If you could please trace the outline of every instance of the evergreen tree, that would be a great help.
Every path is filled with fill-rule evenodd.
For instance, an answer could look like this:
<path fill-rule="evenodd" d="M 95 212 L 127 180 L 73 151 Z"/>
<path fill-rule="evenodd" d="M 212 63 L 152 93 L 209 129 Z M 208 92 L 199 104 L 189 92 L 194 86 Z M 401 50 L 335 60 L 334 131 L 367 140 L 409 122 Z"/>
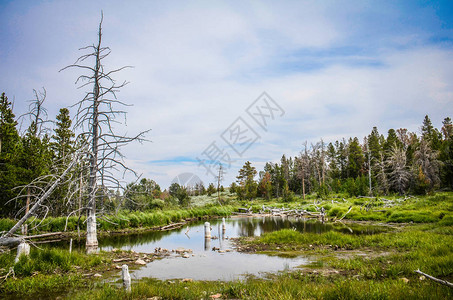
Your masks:
<path fill-rule="evenodd" d="M 15 203 L 8 201 L 15 197 L 16 193 L 12 189 L 18 185 L 18 177 L 20 176 L 20 172 L 15 164 L 16 160 L 17 149 L 20 139 L 19 135 L 16 128 L 17 122 L 14 114 L 12 110 L 12 103 L 8 101 L 8 97 L 3 92 L 0 98 L 0 192 L 0 215 L 4 217 L 13 215 Z"/>
<path fill-rule="evenodd" d="M 207 195 L 210 196 L 215 193 L 217 189 L 215 187 L 213 183 L 210 183 L 208 186 L 207 190 L 206 191 Z"/>
<path fill-rule="evenodd" d="M 229 189 L 229 193 L 232 194 L 236 193 L 236 190 L 237 186 L 235 182 L 232 182 L 230 185 Z"/>
<path fill-rule="evenodd" d="M 443 122 L 442 132 L 444 137 L 440 151 L 440 155 L 439 158 L 442 162 L 442 168 L 441 177 L 443 186 L 449 187 L 449 188 L 453 189 L 453 128 L 450 117 L 446 117 Z"/>
<path fill-rule="evenodd" d="M 262 176 L 259 177 L 261 177 L 260 182 L 258 188 L 258 195 L 269 200 L 271 198 L 272 194 L 272 188 L 271 177 L 269 172 L 263 172 Z"/>
<path fill-rule="evenodd" d="M 386 141 L 383 148 L 385 156 L 388 157 L 390 151 L 395 147 L 402 147 L 402 145 L 398 138 L 395 130 L 393 129 L 389 129 Z"/>
<path fill-rule="evenodd" d="M 364 155 L 358 139 L 356 136 L 354 139 L 350 139 L 348 147 L 348 160 L 347 171 L 349 176 L 348 177 L 356 178 L 361 175 L 363 174 Z"/>
<path fill-rule="evenodd" d="M 368 148 L 370 152 L 370 158 L 372 170 L 375 167 L 379 160 L 380 156 L 380 154 L 382 150 L 379 139 L 379 133 L 377 127 L 373 127 L 372 131 L 368 137 L 367 142 L 368 140 Z"/>
<path fill-rule="evenodd" d="M 343 140 L 339 142 L 337 141 L 336 140 L 335 145 L 337 156 L 337 160 L 340 172 L 341 179 L 346 179 L 348 176 L 348 172 L 347 168 L 348 162 L 348 149 L 346 143 L 346 142 L 343 138 Z"/>
<path fill-rule="evenodd" d="M 53 164 L 54 168 L 53 172 L 57 173 L 64 169 L 69 161 L 69 155 L 73 153 L 75 149 L 75 142 L 73 139 L 75 135 L 71 128 L 72 122 L 69 115 L 69 110 L 66 108 L 61 108 L 56 118 L 56 127 L 54 130 L 54 134 L 52 138 L 51 148 L 53 153 Z M 68 206 L 65 199 L 69 189 L 69 185 L 63 185 L 58 187 L 54 193 L 54 201 L 59 204 L 53 208 L 53 214 L 56 216 L 65 215 L 74 208 L 69 206 Z M 74 174 L 81 173 L 79 169 L 73 169 Z M 71 203 L 74 205 L 77 203 Z M 128 207 L 130 209 L 134 208 Z"/>
<path fill-rule="evenodd" d="M 8 101 L 8 97 L 3 92 L 0 98 L 0 154 L 2 159 L 10 159 L 14 154 L 14 150 L 19 139 L 19 135 L 16 128 L 17 122 L 15 119 L 15 116 L 12 110 L 12 103 Z"/>
<path fill-rule="evenodd" d="M 66 108 L 61 108 L 56 118 L 57 120 L 56 124 L 57 126 L 54 130 L 55 134 L 51 137 L 54 141 L 53 145 L 53 151 L 54 149 L 56 159 L 59 160 L 63 159 L 67 155 L 73 152 L 74 143 L 73 139 L 75 136 L 74 132 L 71 129 L 72 122 L 69 115 L 69 110 Z"/>
<path fill-rule="evenodd" d="M 432 150 L 439 150 L 441 145 L 441 141 L 442 137 L 440 132 L 435 128 L 434 128 L 430 119 L 427 114 L 423 121 L 422 128 L 421 126 L 422 139 L 426 140 L 428 142 L 429 146 Z"/>
<path fill-rule="evenodd" d="M 432 135 L 434 130 L 434 128 L 430 119 L 428 116 L 429 115 L 425 115 L 421 129 L 422 137 L 424 139 L 430 141 Z"/>
<path fill-rule="evenodd" d="M 251 166 L 250 161 L 246 161 L 243 167 L 239 170 L 239 174 L 237 177 L 237 181 L 239 185 L 237 189 L 238 195 L 241 198 L 252 199 L 256 197 L 257 193 L 257 184 L 254 179 L 257 173 L 255 167 Z"/>

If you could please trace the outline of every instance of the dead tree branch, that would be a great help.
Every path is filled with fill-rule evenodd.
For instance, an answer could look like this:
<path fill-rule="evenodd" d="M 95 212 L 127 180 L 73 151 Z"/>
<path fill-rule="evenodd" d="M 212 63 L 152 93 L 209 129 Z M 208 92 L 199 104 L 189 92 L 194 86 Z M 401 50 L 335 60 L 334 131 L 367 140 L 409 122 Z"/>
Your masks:
<path fill-rule="evenodd" d="M 451 288 L 453 288 L 453 284 L 447 281 L 436 278 L 430 275 L 423 272 L 418 269 L 415 272 L 424 276 L 436 282 L 447 286 Z"/>

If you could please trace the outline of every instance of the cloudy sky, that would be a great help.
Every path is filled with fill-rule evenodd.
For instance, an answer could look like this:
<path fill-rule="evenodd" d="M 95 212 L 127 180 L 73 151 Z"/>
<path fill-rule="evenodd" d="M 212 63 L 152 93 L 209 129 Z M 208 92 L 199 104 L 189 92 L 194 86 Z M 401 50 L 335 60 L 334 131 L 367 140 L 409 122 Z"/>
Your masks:
<path fill-rule="evenodd" d="M 47 88 L 46 106 L 50 119 L 54 119 L 60 108 L 70 106 L 82 98 L 85 92 L 73 83 L 81 73 L 75 69 L 59 72 L 61 68 L 74 62 L 83 52 L 78 49 L 96 42 L 100 13 L 104 12 L 103 43 L 113 50 L 105 62 L 107 70 L 129 65 L 135 66 L 116 75 L 118 81 L 126 80 L 130 82 L 117 96 L 129 105 L 127 126 L 118 127 L 119 131 L 132 134 L 152 128 L 147 137 L 151 142 L 131 145 L 124 149 L 127 164 L 147 178 L 152 178 L 165 188 L 179 174 L 189 172 L 197 175 L 206 183 L 215 181 L 199 161 L 209 169 L 212 162 L 223 160 L 226 167 L 225 184 L 229 185 L 245 161 L 249 160 L 260 170 L 266 161 L 278 161 L 283 153 L 293 156 L 298 154 L 304 141 L 315 142 L 322 138 L 328 142 L 345 137 L 365 137 L 375 125 L 381 133 L 401 127 L 418 132 L 424 116 L 428 114 L 437 128 L 446 116 L 453 116 L 453 1 L 159 1 L 0 1 L 0 89 L 13 101 L 16 115 L 26 112 L 29 100 L 33 99 L 33 89 Z"/>

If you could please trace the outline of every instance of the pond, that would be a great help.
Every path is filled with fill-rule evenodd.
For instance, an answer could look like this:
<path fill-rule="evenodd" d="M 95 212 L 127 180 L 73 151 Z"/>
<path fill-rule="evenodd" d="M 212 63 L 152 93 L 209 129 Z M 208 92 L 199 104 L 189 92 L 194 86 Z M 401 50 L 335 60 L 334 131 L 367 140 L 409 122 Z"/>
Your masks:
<path fill-rule="evenodd" d="M 209 240 L 204 239 L 204 222 L 195 222 L 178 229 L 167 231 L 155 231 L 142 234 L 110 237 L 100 240 L 100 250 L 109 251 L 115 248 L 145 253 L 153 253 L 156 248 L 164 248 L 171 251 L 179 248 L 192 249 L 191 253 L 184 258 L 179 254 L 173 253 L 164 259 L 152 261 L 138 270 L 131 272 L 131 276 L 137 279 L 145 277 L 151 277 L 159 279 L 171 279 L 190 278 L 194 280 L 230 280 L 241 279 L 248 274 L 260 276 L 270 272 L 274 273 L 306 265 L 312 261 L 307 257 L 301 256 L 293 258 L 246 253 L 234 251 L 235 244 L 229 238 L 258 236 L 264 233 L 288 228 L 303 232 L 310 232 L 321 233 L 334 230 L 355 234 L 371 234 L 382 231 L 382 227 L 360 227 L 352 229 L 343 225 L 337 226 L 330 224 L 323 224 L 319 222 L 293 218 L 265 216 L 266 217 L 237 217 L 227 218 L 225 231 L 222 230 L 222 219 L 214 219 L 210 220 L 213 238 Z M 214 247 L 222 251 L 212 251 Z"/>

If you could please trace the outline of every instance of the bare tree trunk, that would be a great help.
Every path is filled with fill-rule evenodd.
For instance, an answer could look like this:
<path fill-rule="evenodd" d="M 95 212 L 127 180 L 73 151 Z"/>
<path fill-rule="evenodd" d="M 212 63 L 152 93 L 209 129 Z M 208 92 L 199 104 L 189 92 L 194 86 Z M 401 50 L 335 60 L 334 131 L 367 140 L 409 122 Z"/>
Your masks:
<path fill-rule="evenodd" d="M 29 211 L 30 205 L 30 197 L 31 197 L 30 193 L 30 189 L 28 186 L 27 191 L 27 195 L 26 204 L 25 213 L 26 215 Z M 23 227 L 23 235 L 27 235 L 28 233 L 28 224 L 24 224 Z"/>
<path fill-rule="evenodd" d="M 369 184 L 369 193 L 371 197 L 373 195 L 372 190 L 371 172 L 371 164 L 370 153 L 368 150 L 368 168 Z"/>
<path fill-rule="evenodd" d="M 324 186 L 325 182 L 325 156 L 324 143 L 322 139 L 321 140 L 321 161 L 322 179 L 322 183 Z"/>
<path fill-rule="evenodd" d="M 306 176 L 303 176 L 302 179 L 302 186 L 303 198 L 305 201 L 305 178 L 304 177 Z"/>
<path fill-rule="evenodd" d="M 218 191 L 218 201 L 221 206 L 220 195 L 220 183 L 222 179 L 222 174 L 223 168 L 222 170 L 222 166 L 220 163 L 219 168 L 219 172 L 217 180 L 218 179 L 217 193 Z"/>
<path fill-rule="evenodd" d="M 90 161 L 90 172 L 88 192 L 89 199 L 88 200 L 88 207 L 87 230 L 86 244 L 87 252 L 89 248 L 97 247 L 98 243 L 97 238 L 96 211 L 96 200 L 97 184 L 98 160 L 99 120 L 98 121 L 99 113 L 99 99 L 100 85 L 99 80 L 100 58 L 100 48 L 102 35 L 101 30 L 102 21 L 100 22 L 98 36 L 98 44 L 95 50 L 96 56 L 96 61 L 94 77 L 93 98 L 93 108 L 91 129 L 92 137 L 92 151 Z"/>
<path fill-rule="evenodd" d="M 82 83 L 81 87 L 92 86 L 91 91 L 86 93 L 85 97 L 77 103 L 78 109 L 76 119 L 75 128 L 81 128 L 83 132 L 79 135 L 90 144 L 90 152 L 88 160 L 89 175 L 86 186 L 87 192 L 87 237 L 86 242 L 87 252 L 92 252 L 91 249 L 97 249 L 96 203 L 97 197 L 102 197 L 107 189 L 107 184 L 112 184 L 114 188 L 122 187 L 120 182 L 112 172 L 118 166 L 126 171 L 131 171 L 136 176 L 137 174 L 125 165 L 123 160 L 124 156 L 120 153 L 120 148 L 132 141 L 144 141 L 143 136 L 148 130 L 132 137 L 116 134 L 112 124 L 119 115 L 126 115 L 125 111 L 114 109 L 114 105 L 127 105 L 116 98 L 116 92 L 127 84 L 126 80 L 121 84 L 117 84 L 111 76 L 127 67 L 106 71 L 102 62 L 110 53 L 110 47 L 101 47 L 102 41 L 102 28 L 103 16 L 102 14 L 98 32 L 98 40 L 96 44 L 80 48 L 90 52 L 79 57 L 75 63 L 60 70 L 76 67 L 88 71 L 90 75 L 80 75 L 75 83 L 89 81 Z M 94 68 L 84 63 L 89 59 L 95 58 Z M 84 208 L 80 203 L 82 198 L 80 193 L 79 198 L 79 209 Z"/>
<path fill-rule="evenodd" d="M 83 185 L 83 171 L 80 172 L 79 186 L 79 190 L 78 205 L 78 219 L 77 226 L 78 238 L 80 238 L 80 223 L 81 213 L 82 203 Z"/>

